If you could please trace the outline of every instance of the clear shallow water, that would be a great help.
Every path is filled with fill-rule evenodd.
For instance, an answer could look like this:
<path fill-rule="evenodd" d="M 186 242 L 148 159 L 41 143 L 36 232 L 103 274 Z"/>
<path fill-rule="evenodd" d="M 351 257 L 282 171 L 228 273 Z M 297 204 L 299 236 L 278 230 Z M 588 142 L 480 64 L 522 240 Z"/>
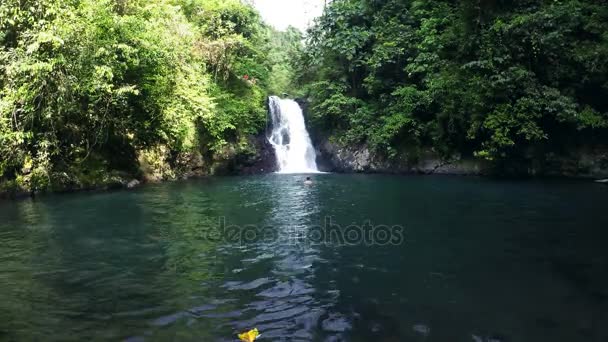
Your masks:
<path fill-rule="evenodd" d="M 604 341 L 608 338 L 608 186 L 576 182 L 511 182 L 472 178 L 341 175 L 315 175 L 315 186 L 305 187 L 298 175 L 272 175 L 244 178 L 224 178 L 155 185 L 129 192 L 49 196 L 36 201 L 0 203 L 0 340 L 15 341 L 42 340 L 235 341 L 235 334 L 256 326 L 262 333 L 262 340 L 371 341 Z M 405 233 L 403 243 L 395 246 L 315 244 L 295 236 L 322 223 L 328 215 L 336 225 L 361 224 L 369 219 L 373 224 L 402 225 Z M 226 224 L 268 226 L 277 233 L 274 239 L 241 242 L 215 238 L 223 216 Z"/>

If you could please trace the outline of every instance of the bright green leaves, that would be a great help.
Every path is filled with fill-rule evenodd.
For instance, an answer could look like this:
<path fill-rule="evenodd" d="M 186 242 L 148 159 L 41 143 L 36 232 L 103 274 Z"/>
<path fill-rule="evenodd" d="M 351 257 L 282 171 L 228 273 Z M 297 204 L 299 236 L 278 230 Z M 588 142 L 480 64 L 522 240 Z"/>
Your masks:
<path fill-rule="evenodd" d="M 592 108 L 586 105 L 580 112 L 577 117 L 579 125 L 578 126 L 579 129 L 590 128 L 596 129 L 601 128 L 608 128 L 608 112 L 602 115 L 598 112 Z"/>
<path fill-rule="evenodd" d="M 302 33 L 296 28 L 290 27 L 285 31 L 278 31 L 268 28 L 267 35 L 270 47 L 267 59 L 271 69 L 268 78 L 268 89 L 270 93 L 278 95 L 283 93 L 287 93 L 293 96 L 302 93 L 302 89 L 297 83 L 297 77 L 296 70 L 300 56 L 303 52 Z"/>
<path fill-rule="evenodd" d="M 513 147 L 516 143 L 515 139 L 519 138 L 520 136 L 526 140 L 536 140 L 546 138 L 541 130 L 534 121 L 526 117 L 526 113 L 518 111 L 522 108 L 515 108 L 510 105 L 504 104 L 498 106 L 493 112 L 488 115 L 483 124 L 483 129 L 490 131 L 490 139 L 482 143 L 483 149 L 476 152 L 478 156 L 481 156 L 491 160 L 497 157 L 505 157 L 509 148 Z"/>
<path fill-rule="evenodd" d="M 94 165 L 96 174 L 116 170 L 134 169 L 136 151 L 160 148 L 176 159 L 181 155 L 197 150 L 214 152 L 227 144 L 241 144 L 245 135 L 258 132 L 264 125 L 264 87 L 268 79 L 266 28 L 253 8 L 238 1 L 192 0 L 115 1 L 111 0 L 8 0 L 0 3 L 0 180 L 17 180 L 27 189 L 51 187 L 55 176 L 83 172 L 90 165 Z M 243 75 L 250 75 L 249 81 L 243 80 Z"/>

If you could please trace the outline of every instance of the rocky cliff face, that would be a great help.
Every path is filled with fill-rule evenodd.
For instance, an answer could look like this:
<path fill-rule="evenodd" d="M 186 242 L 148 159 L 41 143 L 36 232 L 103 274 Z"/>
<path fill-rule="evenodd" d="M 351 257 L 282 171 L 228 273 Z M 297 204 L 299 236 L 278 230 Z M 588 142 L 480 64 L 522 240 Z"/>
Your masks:
<path fill-rule="evenodd" d="M 594 179 L 608 178 L 608 147 L 596 147 L 574 148 L 561 154 L 548 153 L 539 160 L 531 158 L 527 160 L 505 162 L 501 165 L 492 164 L 485 160 L 471 157 L 465 158 L 457 154 L 444 158 L 430 150 L 424 151 L 413 156 L 402 153 L 392 159 L 384 158 L 373 153 L 366 145 L 352 146 L 342 146 L 326 138 L 316 138 L 315 145 L 317 150 L 319 167 L 322 171 L 333 172 L 384 173 L 448 174 L 455 175 L 498 175 L 583 178 Z"/>
<path fill-rule="evenodd" d="M 386 173 L 444 174 L 465 175 L 480 175 L 490 173 L 489 166 L 485 161 L 477 159 L 464 159 L 457 155 L 446 159 L 431 151 L 426 151 L 415 157 L 403 154 L 391 159 L 375 155 L 366 145 L 352 146 L 341 146 L 326 139 L 318 140 L 317 151 L 319 168 L 323 171 L 330 172 Z"/>
<path fill-rule="evenodd" d="M 151 183 L 169 180 L 184 179 L 217 175 L 234 175 L 267 173 L 275 171 L 274 150 L 263 134 L 251 136 L 246 144 L 227 144 L 222 150 L 211 153 L 205 153 L 205 151 L 193 151 L 189 153 L 184 153 L 175 158 L 171 155 L 167 149 L 157 148 L 138 153 L 138 163 L 142 181 Z"/>
<path fill-rule="evenodd" d="M 52 186 L 44 192 L 66 192 L 119 189 L 132 189 L 143 183 L 151 183 L 216 175 L 247 175 L 273 172 L 277 170 L 273 146 L 272 147 L 263 133 L 256 136 L 251 136 L 246 144 L 229 144 L 221 151 L 205 156 L 205 151 L 194 150 L 174 156 L 167 147 L 161 145 L 143 150 L 135 151 L 136 161 L 132 170 L 126 171 L 108 170 L 103 167 L 88 173 L 78 172 L 57 172 L 53 174 Z M 39 192 L 22 186 L 14 182 L 0 182 L 0 199 L 9 199 L 33 196 Z"/>
<path fill-rule="evenodd" d="M 229 168 L 223 173 L 234 174 L 247 175 L 269 173 L 277 171 L 276 157 L 275 156 L 274 149 L 264 134 L 249 138 L 252 149 L 246 153 L 241 153 L 237 155 L 229 161 Z"/>
<path fill-rule="evenodd" d="M 546 155 L 543 161 L 529 168 L 529 173 L 533 175 L 561 176 L 566 177 L 589 178 L 608 178 L 608 147 L 596 146 L 594 147 L 584 147 L 574 148 L 561 154 L 550 153 Z"/>

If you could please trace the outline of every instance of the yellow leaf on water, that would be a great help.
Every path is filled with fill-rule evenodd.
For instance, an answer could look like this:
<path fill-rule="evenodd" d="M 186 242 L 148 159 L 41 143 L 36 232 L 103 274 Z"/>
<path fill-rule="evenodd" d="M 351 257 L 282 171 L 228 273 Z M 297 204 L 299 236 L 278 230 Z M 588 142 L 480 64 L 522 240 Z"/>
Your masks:
<path fill-rule="evenodd" d="M 256 340 L 260 335 L 260 334 L 257 328 L 254 328 L 254 329 L 244 333 L 238 335 L 238 336 L 241 341 L 248 342 L 252 342 Z"/>

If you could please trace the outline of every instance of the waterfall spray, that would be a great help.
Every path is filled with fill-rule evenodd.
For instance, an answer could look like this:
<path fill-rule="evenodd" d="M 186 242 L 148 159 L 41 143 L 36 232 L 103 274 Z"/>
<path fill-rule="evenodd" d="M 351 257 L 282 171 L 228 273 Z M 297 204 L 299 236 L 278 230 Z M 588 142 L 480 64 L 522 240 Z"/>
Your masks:
<path fill-rule="evenodd" d="M 272 130 L 268 141 L 274 146 L 279 172 L 280 173 L 314 173 L 318 172 L 316 161 L 316 154 L 310 138 L 306 128 L 302 110 L 296 101 L 288 99 L 281 99 L 275 96 L 269 97 L 269 107 L 272 124 Z"/>

